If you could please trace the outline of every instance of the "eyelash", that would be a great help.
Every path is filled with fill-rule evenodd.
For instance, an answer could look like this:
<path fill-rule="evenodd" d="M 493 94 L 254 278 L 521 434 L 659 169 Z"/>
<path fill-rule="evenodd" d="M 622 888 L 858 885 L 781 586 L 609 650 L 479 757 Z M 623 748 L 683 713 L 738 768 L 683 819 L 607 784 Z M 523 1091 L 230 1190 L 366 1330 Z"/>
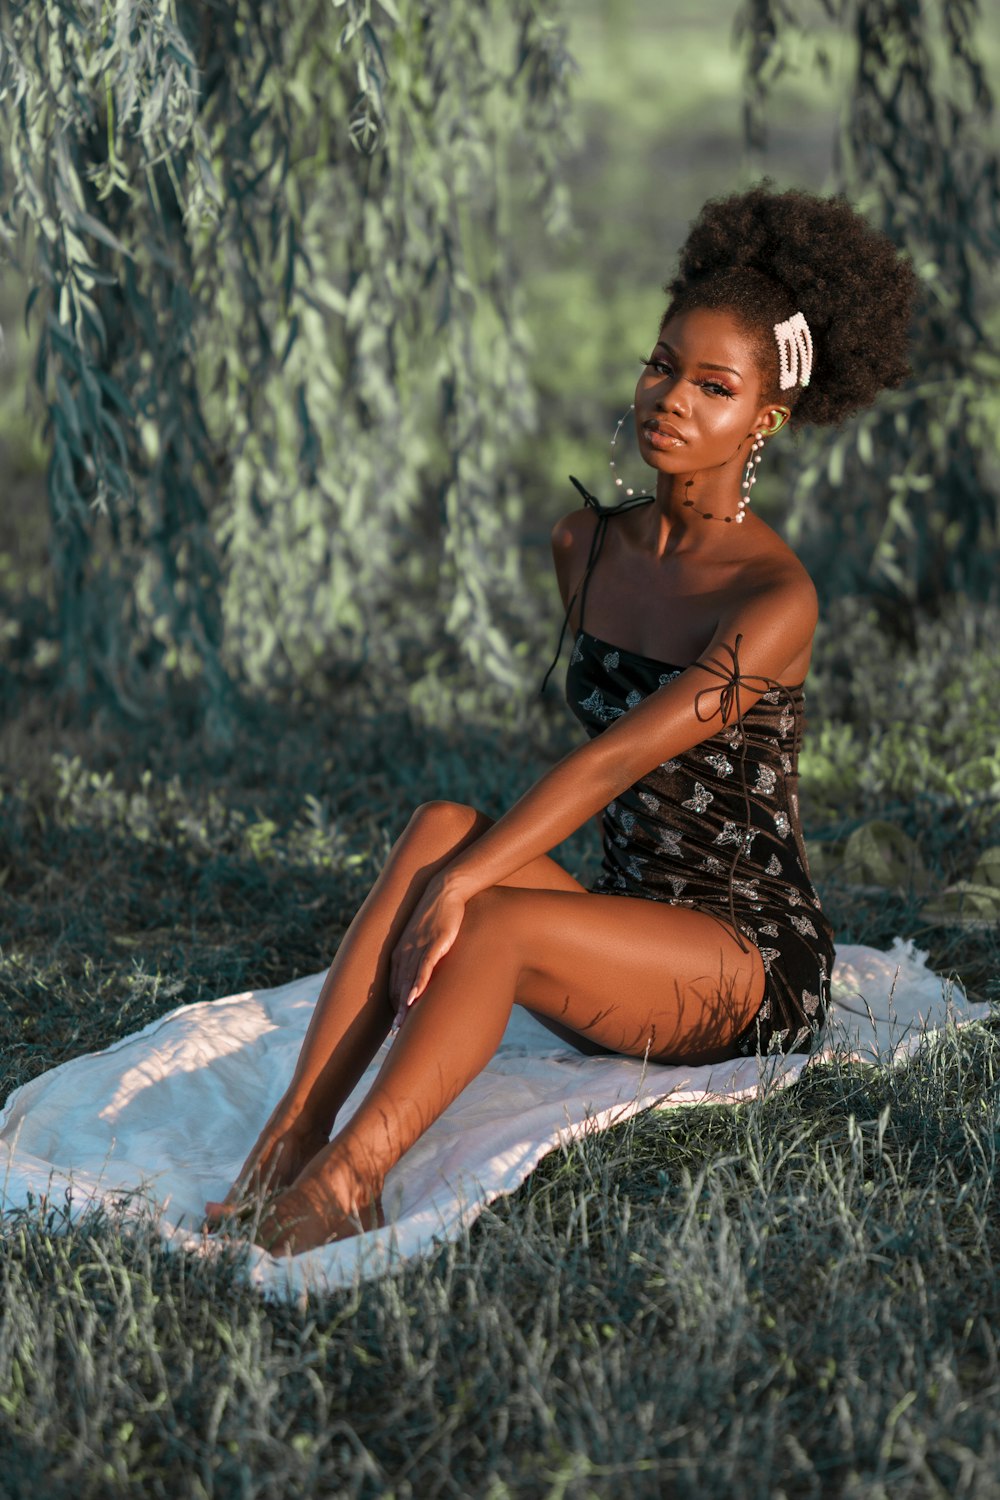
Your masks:
<path fill-rule="evenodd" d="M 697 383 L 710 392 L 720 394 L 730 399 L 734 399 L 736 393 L 723 383 L 716 381 L 702 381 Z M 668 362 L 640 356 L 640 362 L 648 368 L 656 370 L 658 374 L 661 368 L 667 371 L 670 367 Z"/>

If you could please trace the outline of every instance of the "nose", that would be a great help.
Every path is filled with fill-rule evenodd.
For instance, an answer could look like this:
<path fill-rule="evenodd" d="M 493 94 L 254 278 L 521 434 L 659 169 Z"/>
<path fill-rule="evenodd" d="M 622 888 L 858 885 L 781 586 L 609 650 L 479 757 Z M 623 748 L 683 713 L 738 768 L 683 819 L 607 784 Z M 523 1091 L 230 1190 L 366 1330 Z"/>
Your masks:
<path fill-rule="evenodd" d="M 681 375 L 676 374 L 657 391 L 656 408 L 666 413 L 687 414 L 689 409 L 689 396 L 685 389 L 686 382 Z"/>

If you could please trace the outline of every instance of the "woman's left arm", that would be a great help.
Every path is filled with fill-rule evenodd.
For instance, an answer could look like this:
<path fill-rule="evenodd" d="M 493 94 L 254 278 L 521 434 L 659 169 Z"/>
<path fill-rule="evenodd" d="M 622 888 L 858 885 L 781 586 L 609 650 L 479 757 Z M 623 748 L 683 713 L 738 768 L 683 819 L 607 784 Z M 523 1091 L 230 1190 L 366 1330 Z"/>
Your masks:
<path fill-rule="evenodd" d="M 719 625 L 711 643 L 696 662 L 551 768 L 499 819 L 431 881 L 394 953 L 393 984 L 400 1015 L 423 991 L 436 964 L 455 942 L 466 902 L 561 843 L 583 823 L 656 766 L 698 745 L 752 706 L 810 644 L 817 619 L 816 593 L 804 571 L 761 587 L 735 604 Z"/>

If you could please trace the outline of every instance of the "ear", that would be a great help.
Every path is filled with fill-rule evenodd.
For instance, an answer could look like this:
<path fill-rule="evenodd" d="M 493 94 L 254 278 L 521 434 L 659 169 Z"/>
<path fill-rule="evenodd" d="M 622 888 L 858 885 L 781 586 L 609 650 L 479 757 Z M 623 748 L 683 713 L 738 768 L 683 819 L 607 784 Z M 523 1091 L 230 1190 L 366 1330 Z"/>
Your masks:
<path fill-rule="evenodd" d="M 776 434 L 785 424 L 791 416 L 790 408 L 784 405 L 767 408 L 756 425 L 763 436 L 770 437 Z"/>

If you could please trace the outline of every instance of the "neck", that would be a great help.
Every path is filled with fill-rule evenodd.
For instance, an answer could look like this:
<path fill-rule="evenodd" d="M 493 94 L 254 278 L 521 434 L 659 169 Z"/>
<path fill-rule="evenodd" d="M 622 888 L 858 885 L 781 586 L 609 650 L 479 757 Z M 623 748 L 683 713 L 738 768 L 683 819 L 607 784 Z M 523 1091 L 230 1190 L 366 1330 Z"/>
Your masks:
<path fill-rule="evenodd" d="M 726 465 L 722 470 L 696 472 L 692 474 L 658 474 L 655 503 L 650 509 L 650 524 L 655 533 L 655 549 L 660 555 L 678 550 L 713 549 L 731 540 L 731 534 L 744 528 L 735 521 L 740 509 L 741 489 Z"/>

